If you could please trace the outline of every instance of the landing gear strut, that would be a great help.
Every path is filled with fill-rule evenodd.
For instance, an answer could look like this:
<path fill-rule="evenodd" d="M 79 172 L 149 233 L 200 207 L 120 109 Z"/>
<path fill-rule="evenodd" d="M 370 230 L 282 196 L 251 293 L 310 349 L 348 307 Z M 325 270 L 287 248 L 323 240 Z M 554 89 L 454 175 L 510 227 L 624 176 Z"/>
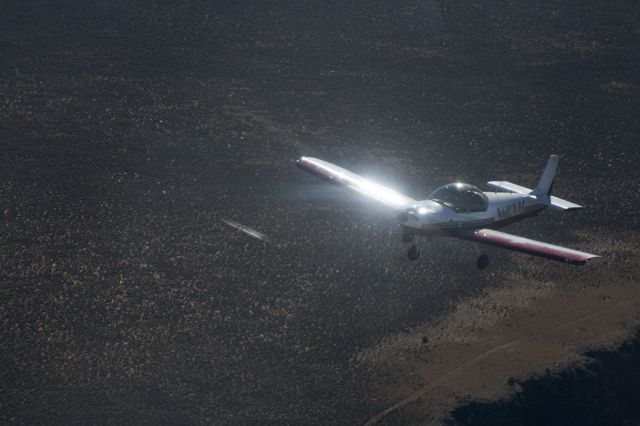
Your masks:
<path fill-rule="evenodd" d="M 489 264 L 489 259 L 488 255 L 484 254 L 483 254 L 479 256 L 477 262 L 477 268 L 481 270 L 486 268 Z"/>
<path fill-rule="evenodd" d="M 409 248 L 408 253 L 408 258 L 413 261 L 418 259 L 421 251 L 419 246 L 416 244 L 414 244 Z"/>
<path fill-rule="evenodd" d="M 410 232 L 407 228 L 403 228 L 402 237 L 402 242 L 406 244 L 411 243 L 414 239 L 414 234 Z"/>

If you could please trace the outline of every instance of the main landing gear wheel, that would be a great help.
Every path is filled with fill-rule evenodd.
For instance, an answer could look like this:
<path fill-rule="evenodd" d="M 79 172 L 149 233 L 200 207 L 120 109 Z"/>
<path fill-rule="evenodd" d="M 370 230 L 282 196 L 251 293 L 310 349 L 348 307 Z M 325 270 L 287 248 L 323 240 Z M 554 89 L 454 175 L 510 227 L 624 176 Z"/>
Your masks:
<path fill-rule="evenodd" d="M 408 253 L 408 258 L 413 261 L 418 259 L 421 251 L 418 245 L 414 244 L 409 248 Z"/>
<path fill-rule="evenodd" d="M 483 270 L 481 269 L 485 269 L 489 264 L 489 259 L 488 255 L 484 254 L 478 257 L 477 264 L 477 268 Z"/>

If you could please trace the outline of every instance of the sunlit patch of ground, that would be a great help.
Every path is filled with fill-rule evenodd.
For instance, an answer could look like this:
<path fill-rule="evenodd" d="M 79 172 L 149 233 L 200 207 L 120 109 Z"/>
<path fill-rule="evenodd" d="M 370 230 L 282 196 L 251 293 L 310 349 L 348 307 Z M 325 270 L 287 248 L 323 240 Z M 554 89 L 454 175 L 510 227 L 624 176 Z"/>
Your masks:
<path fill-rule="evenodd" d="M 535 270 L 522 269 L 505 274 L 506 286 L 489 289 L 479 296 L 466 300 L 445 316 L 416 326 L 411 331 L 391 335 L 357 355 L 357 361 L 379 371 L 376 393 L 388 403 L 388 408 L 371 419 L 372 424 L 398 411 L 411 423 L 440 423 L 461 400 L 493 400 L 501 398 L 517 390 L 510 378 L 522 379 L 547 370 L 556 371 L 585 361 L 584 352 L 589 349 L 615 347 L 627 339 L 640 324 L 637 312 L 640 305 L 640 288 L 637 284 L 638 267 L 628 266 L 627 259 L 638 265 L 637 234 L 613 235 L 599 232 L 590 239 L 601 241 L 599 252 L 608 256 L 599 264 L 588 265 L 572 274 L 560 271 L 558 279 L 540 280 Z M 536 268 L 567 268 L 553 263 L 536 263 Z M 529 259 L 522 256 L 523 263 Z"/>

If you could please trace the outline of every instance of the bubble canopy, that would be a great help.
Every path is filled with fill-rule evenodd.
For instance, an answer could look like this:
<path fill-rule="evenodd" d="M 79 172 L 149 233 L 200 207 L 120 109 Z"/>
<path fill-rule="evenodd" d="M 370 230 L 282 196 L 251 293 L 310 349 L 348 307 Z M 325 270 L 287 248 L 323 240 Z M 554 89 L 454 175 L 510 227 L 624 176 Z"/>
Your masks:
<path fill-rule="evenodd" d="M 437 202 L 453 209 L 458 213 L 466 213 L 486 211 L 488 204 L 487 196 L 477 187 L 466 183 L 451 183 L 437 189 L 430 194 L 427 199 Z"/>

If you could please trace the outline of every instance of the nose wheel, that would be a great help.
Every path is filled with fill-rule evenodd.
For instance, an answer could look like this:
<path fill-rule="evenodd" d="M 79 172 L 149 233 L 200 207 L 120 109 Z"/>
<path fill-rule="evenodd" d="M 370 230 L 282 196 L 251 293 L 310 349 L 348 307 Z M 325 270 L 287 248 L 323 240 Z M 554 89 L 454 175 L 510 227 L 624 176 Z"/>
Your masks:
<path fill-rule="evenodd" d="M 490 263 L 489 258 L 489 256 L 485 254 L 483 254 L 479 256 L 477 262 L 477 268 L 481 270 L 485 269 L 489 264 Z"/>
<path fill-rule="evenodd" d="M 416 244 L 412 244 L 408 251 L 408 256 L 409 260 L 414 261 L 418 259 L 420 255 L 421 251 L 419 246 Z"/>

